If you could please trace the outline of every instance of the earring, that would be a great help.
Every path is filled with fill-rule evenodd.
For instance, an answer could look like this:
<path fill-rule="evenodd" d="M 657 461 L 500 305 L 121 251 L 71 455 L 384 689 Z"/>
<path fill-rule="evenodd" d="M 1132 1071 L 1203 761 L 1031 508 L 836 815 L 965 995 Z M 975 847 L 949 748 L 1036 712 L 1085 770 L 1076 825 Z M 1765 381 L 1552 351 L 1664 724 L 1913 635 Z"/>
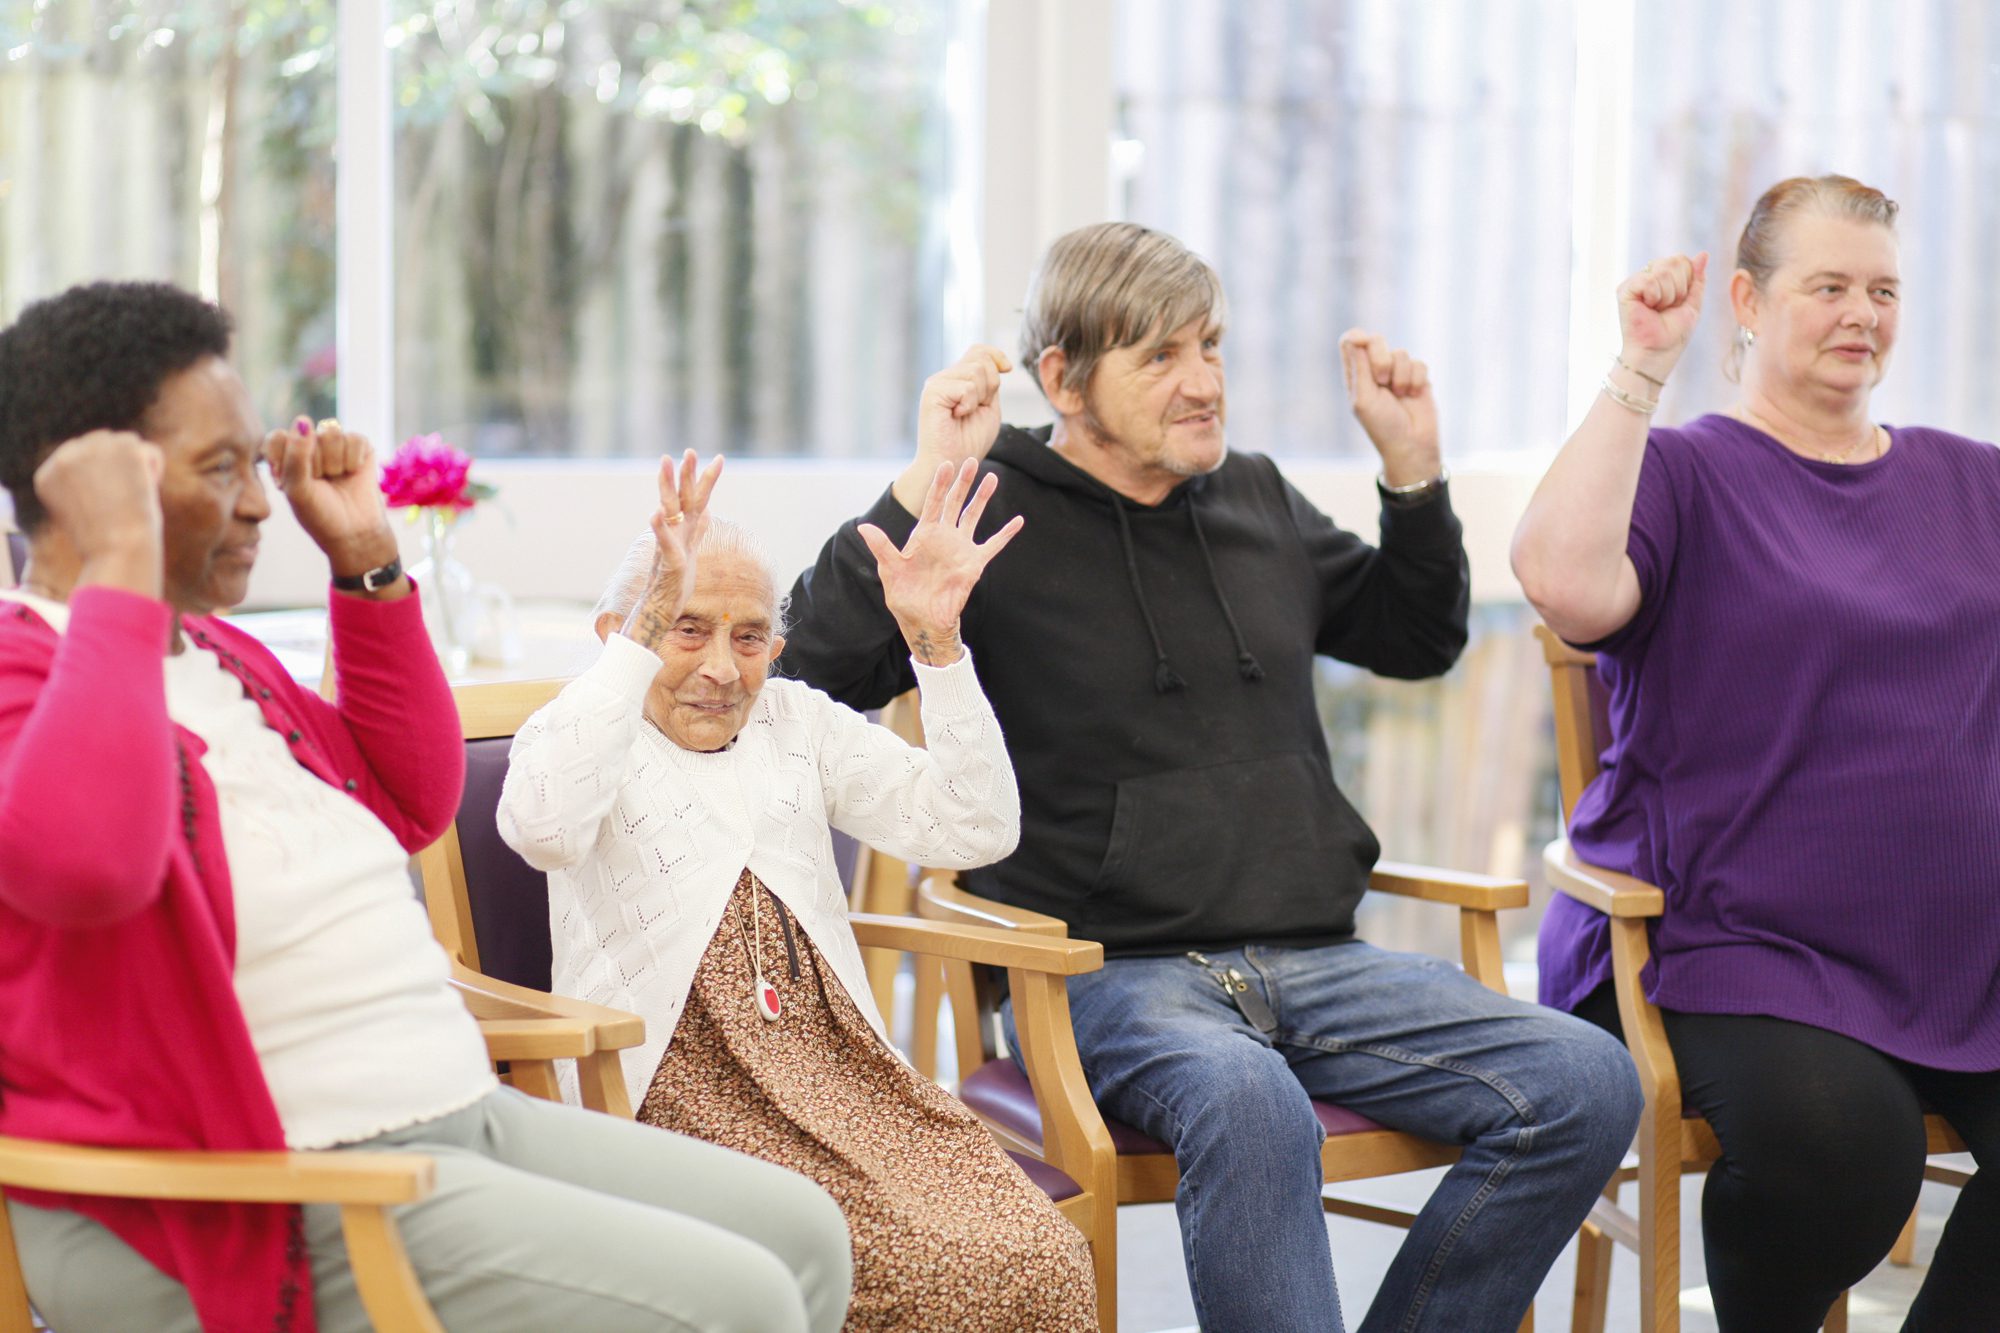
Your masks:
<path fill-rule="evenodd" d="M 1754 331 L 1745 326 L 1739 326 L 1737 341 L 1740 347 L 1746 350 L 1753 348 L 1756 338 Z"/>

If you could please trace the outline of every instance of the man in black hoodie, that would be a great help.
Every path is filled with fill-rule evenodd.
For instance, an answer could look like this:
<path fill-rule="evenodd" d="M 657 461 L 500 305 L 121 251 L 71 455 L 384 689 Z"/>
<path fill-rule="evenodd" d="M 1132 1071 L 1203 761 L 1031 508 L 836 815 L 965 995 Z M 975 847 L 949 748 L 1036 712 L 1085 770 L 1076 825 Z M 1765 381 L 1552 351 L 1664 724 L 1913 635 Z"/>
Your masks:
<path fill-rule="evenodd" d="M 1354 911 L 1380 847 L 1334 783 L 1313 693 L 1314 657 L 1322 653 L 1399 679 L 1444 672 L 1466 642 L 1467 566 L 1440 459 L 1435 408 L 1423 364 L 1359 331 L 1342 338 L 1343 367 L 1357 416 L 1382 458 L 1380 547 L 1340 529 L 1292 488 L 1266 456 L 1230 453 L 1224 441 L 1223 294 L 1214 270 L 1169 236 L 1121 222 L 1073 231 L 1052 245 L 1027 295 L 1022 352 L 1058 419 L 1033 432 L 1000 424 L 996 397 L 1006 355 L 981 346 L 925 383 L 917 458 L 862 520 L 844 525 L 794 587 L 784 669 L 856 707 L 877 707 L 914 684 L 902 633 L 883 602 L 874 553 L 907 541 L 933 475 L 969 456 L 999 480 L 984 527 L 1025 517 L 1024 535 L 972 590 L 959 629 L 1008 739 L 1021 787 L 1024 832 L 1012 858 L 964 877 L 971 891 L 1056 916 L 1106 947 L 1106 968 L 1068 986 L 1083 1065 L 1102 1109 L 1170 1145 L 1182 1170 L 1177 1200 L 1191 1290 L 1203 1329 L 1336 1330 L 1342 1327 L 1322 1213 L 1316 1097 L 1465 1149 L 1418 1217 L 1380 1289 L 1363 1330 L 1511 1331 L 1630 1142 L 1640 1108 L 1636 1078 L 1623 1047 L 1587 1023 L 1494 994 L 1444 962 L 1378 950 L 1354 937 Z"/>

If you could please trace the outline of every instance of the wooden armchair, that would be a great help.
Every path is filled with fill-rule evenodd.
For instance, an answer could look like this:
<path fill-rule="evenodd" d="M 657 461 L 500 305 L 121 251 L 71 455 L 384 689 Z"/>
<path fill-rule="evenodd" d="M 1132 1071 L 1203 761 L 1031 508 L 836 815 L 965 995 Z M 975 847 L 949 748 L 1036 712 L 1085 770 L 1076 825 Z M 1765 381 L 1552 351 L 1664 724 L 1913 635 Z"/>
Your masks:
<path fill-rule="evenodd" d="M 515 1086 L 551 1099 L 556 1095 L 550 1061 L 575 1058 L 586 1105 L 628 1117 L 633 1114 L 616 1053 L 643 1040 L 642 1020 L 618 1011 L 544 993 L 551 967 L 546 880 L 499 841 L 494 818 L 512 737 L 526 718 L 556 695 L 567 681 L 458 686 L 454 691 L 468 748 L 468 776 L 459 821 L 418 859 L 434 931 L 458 964 L 458 976 L 496 1060 L 507 1059 Z M 858 912 L 850 918 L 866 957 L 893 964 L 881 978 L 885 996 L 895 963 L 905 952 L 934 970 L 945 960 L 1006 970 L 1014 985 L 1031 1085 L 1053 1106 L 1071 1108 L 1071 1115 L 1051 1114 L 1053 1152 L 1016 1158 L 1035 1184 L 1093 1241 L 1111 1227 L 1111 1190 L 1088 1177 L 1088 1132 L 1074 1108 L 1090 1106 L 1069 1026 L 1065 977 L 1101 967 L 1102 946 L 1082 941 L 1029 939 L 996 930 Z M 881 857 L 874 873 L 886 880 L 908 866 Z M 499 942 L 482 954 L 480 942 Z"/>
<path fill-rule="evenodd" d="M 575 1061 L 581 1100 L 589 1108 L 628 1118 L 633 1114 L 617 1054 L 644 1041 L 644 1022 L 633 1014 L 549 993 L 551 960 L 545 875 L 524 863 L 497 835 L 496 812 L 512 737 L 529 716 L 555 696 L 568 681 L 557 679 L 462 686 L 453 689 L 467 746 L 467 780 L 458 818 L 442 837 L 418 855 L 417 862 L 434 934 L 453 959 L 453 979 L 480 1025 L 492 1061 L 506 1063 L 508 1082 L 527 1093 L 550 1100 L 558 1100 L 555 1061 Z"/>
<path fill-rule="evenodd" d="M 1609 918 L 1614 980 L 1621 1023 L 1641 1080 L 1644 1103 L 1637 1144 L 1637 1165 L 1617 1172 L 1580 1237 L 1573 1333 L 1604 1333 L 1612 1246 L 1631 1248 L 1640 1258 L 1641 1328 L 1645 1333 L 1678 1333 L 1680 1278 L 1680 1176 L 1706 1170 L 1721 1154 L 1709 1123 L 1684 1108 L 1677 1069 L 1658 1010 L 1646 996 L 1639 977 L 1650 956 L 1650 922 L 1665 910 L 1662 890 L 1636 878 L 1583 863 L 1562 837 L 1545 849 L 1544 866 L 1552 887 Z M 1595 655 L 1571 647 L 1543 625 L 1535 629 L 1551 671 L 1559 779 L 1565 821 L 1600 768 L 1600 757 L 1609 740 L 1606 695 L 1595 670 Z M 1933 1154 L 1965 1151 L 1962 1141 L 1939 1116 L 1925 1116 L 1927 1148 Z M 1640 1203 L 1636 1217 L 1616 1206 L 1621 1184 L 1637 1179 Z M 1963 1185 L 1970 1174 L 1939 1163 L 1925 1169 L 1929 1179 Z M 1846 1294 L 1831 1309 L 1824 1326 L 1828 1333 L 1846 1333 Z M 1892 1256 L 1897 1263 L 1910 1263 L 1915 1221 L 1913 1214 Z"/>
<path fill-rule="evenodd" d="M 0 1195 L 8 1187 L 113 1197 L 253 1203 L 332 1204 L 340 1207 L 344 1237 L 360 1296 L 373 1327 L 386 1333 L 442 1333 L 443 1329 L 420 1288 L 388 1209 L 426 1197 L 434 1189 L 435 1169 L 431 1158 L 412 1154 L 352 1152 L 201 1152 L 95 1148 L 0 1137 Z M 0 1333 L 29 1333 L 35 1327 L 3 1200 L 0 1196 Z"/>
<path fill-rule="evenodd" d="M 1084 1085 L 1079 1092 L 1064 1083 L 1060 1105 L 1000 1051 L 993 979 L 955 959 L 945 966 L 958 1052 L 959 1096 L 986 1122 L 998 1141 L 1015 1154 L 1058 1164 L 1067 1175 L 1096 1182 L 1122 1204 L 1172 1201 L 1178 1185 L 1178 1166 L 1165 1144 L 1100 1114 Z M 1372 889 L 1454 907 L 1459 910 L 1463 966 L 1482 983 L 1504 994 L 1497 911 L 1526 905 L 1529 887 L 1523 882 L 1382 862 L 1372 875 Z M 1391 1130 L 1345 1108 L 1315 1100 L 1314 1108 L 1327 1135 L 1321 1153 L 1328 1185 L 1450 1164 L 1460 1156 L 1460 1148 Z M 918 890 L 918 912 L 926 918 L 990 926 L 1048 940 L 1067 939 L 1066 922 L 964 893 L 950 874 L 927 875 Z M 1099 1277 L 1100 1317 L 1107 1329 L 1115 1326 L 1116 1289 L 1115 1220 L 1109 1219 L 1093 1242 Z M 1326 1197 L 1322 1204 L 1329 1213 L 1408 1228 L 1415 1216 L 1407 1210 L 1360 1200 Z M 1015 1018 L 1030 1069 L 1028 1018 L 1021 990 L 1012 990 Z M 1065 994 L 1059 1012 L 1068 1051 L 1075 1051 Z M 1530 1333 L 1534 1318 L 1531 1310 L 1519 1327 Z"/>

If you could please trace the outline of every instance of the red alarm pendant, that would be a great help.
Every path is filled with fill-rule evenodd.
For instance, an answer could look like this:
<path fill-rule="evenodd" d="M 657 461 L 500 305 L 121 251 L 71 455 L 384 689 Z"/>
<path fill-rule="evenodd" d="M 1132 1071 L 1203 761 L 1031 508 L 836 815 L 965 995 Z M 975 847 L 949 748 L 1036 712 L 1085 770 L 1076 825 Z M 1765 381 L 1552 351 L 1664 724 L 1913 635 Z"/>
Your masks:
<path fill-rule="evenodd" d="M 754 1000 L 760 1016 L 768 1022 L 777 1022 L 782 1011 L 782 1001 L 775 987 L 760 974 L 755 978 L 754 989 Z"/>

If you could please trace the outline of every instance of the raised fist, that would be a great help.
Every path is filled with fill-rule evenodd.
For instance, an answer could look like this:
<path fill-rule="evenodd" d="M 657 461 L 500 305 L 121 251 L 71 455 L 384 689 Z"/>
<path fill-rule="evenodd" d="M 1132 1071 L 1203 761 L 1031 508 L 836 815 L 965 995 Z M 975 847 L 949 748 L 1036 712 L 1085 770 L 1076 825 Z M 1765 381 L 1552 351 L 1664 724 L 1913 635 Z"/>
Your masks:
<path fill-rule="evenodd" d="M 1704 296 L 1708 255 L 1704 252 L 1691 257 L 1678 254 L 1650 262 L 1619 285 L 1617 295 L 1623 346 L 1621 359 L 1636 372 L 1657 383 L 1664 381 L 1682 354 L 1699 318 Z"/>
<path fill-rule="evenodd" d="M 68 440 L 56 448 L 39 466 L 33 478 L 35 493 L 57 527 L 67 535 L 84 565 L 103 556 L 148 554 L 156 564 L 162 557 L 162 516 L 158 490 L 165 460 L 159 447 L 130 432 L 99 430 Z"/>

